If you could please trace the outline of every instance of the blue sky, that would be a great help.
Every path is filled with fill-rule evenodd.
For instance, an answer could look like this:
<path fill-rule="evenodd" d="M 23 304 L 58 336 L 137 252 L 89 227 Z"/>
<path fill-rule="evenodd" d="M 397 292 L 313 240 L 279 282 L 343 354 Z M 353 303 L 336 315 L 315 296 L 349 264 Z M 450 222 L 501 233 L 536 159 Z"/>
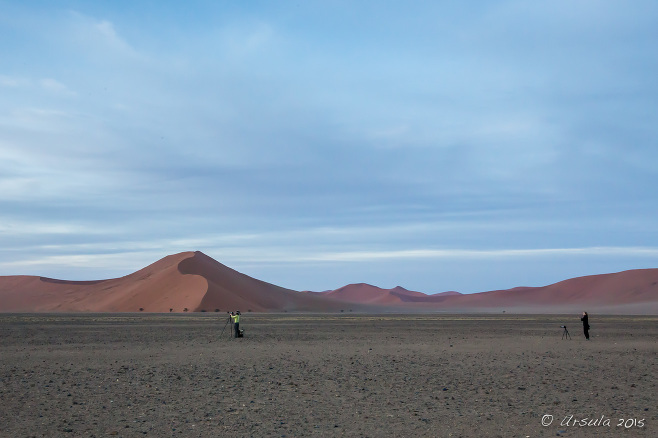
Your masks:
<path fill-rule="evenodd" d="M 658 267 L 658 80 L 658 3 L 651 1 L 518 1 L 428 2 L 344 1 L 276 2 L 56 1 L 0 2 L 0 248 L 0 275 L 31 274 L 70 279 L 96 279 L 125 275 L 175 251 L 201 250 L 221 262 L 257 278 L 294 289 L 326 290 L 359 281 L 432 293 L 450 290 L 473 292 L 519 286 L 539 286 L 582 275 Z"/>

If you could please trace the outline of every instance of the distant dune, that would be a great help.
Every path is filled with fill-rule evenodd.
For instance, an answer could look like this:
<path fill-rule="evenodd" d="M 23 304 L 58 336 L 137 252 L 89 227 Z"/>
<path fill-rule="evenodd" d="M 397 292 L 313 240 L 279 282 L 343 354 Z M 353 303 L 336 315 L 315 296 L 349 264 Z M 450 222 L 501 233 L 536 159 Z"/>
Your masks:
<path fill-rule="evenodd" d="M 324 297 L 334 300 L 349 303 L 371 304 L 384 305 L 393 305 L 407 302 L 409 297 L 426 297 L 428 296 L 420 292 L 409 291 L 399 286 L 392 289 L 384 289 L 364 283 L 360 283 L 346 286 L 323 294 Z"/>
<path fill-rule="evenodd" d="M 587 311 L 606 313 L 658 314 L 658 269 L 635 270 L 576 278 L 542 287 L 524 287 L 471 294 L 462 294 L 452 291 L 428 295 L 421 292 L 411 291 L 399 286 L 388 290 L 364 283 L 348 285 L 332 291 L 316 292 L 297 292 L 255 279 L 229 268 L 200 252 L 186 252 L 166 257 L 134 273 L 121 278 L 93 281 L 70 281 L 31 276 L 0 276 L 0 312 L 11 312 L 208 312 L 234 310 L 261 312 L 301 311 L 316 312 L 358 311 L 363 312 L 423 311 L 436 312 L 524 312 L 537 313 Z"/>
<path fill-rule="evenodd" d="M 306 293 L 317 294 L 329 299 L 349 304 L 363 304 L 383 306 L 390 306 L 403 305 L 406 303 L 415 303 L 422 302 L 429 303 L 442 301 L 446 296 L 462 295 L 458 292 L 452 291 L 438 293 L 430 295 L 421 292 L 411 291 L 400 286 L 390 289 L 385 289 L 364 283 L 357 283 L 348 285 L 335 290 L 331 290 L 319 292 L 312 292 L 306 291 Z"/>

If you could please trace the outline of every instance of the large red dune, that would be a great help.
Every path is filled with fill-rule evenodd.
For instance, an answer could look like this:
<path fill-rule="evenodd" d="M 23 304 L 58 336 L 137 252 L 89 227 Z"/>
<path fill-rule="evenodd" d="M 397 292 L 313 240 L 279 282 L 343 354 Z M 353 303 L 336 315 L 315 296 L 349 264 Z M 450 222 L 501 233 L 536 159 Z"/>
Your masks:
<path fill-rule="evenodd" d="M 190 311 L 195 310 L 207 291 L 207 282 L 202 276 L 187 276 L 179 271 L 179 264 L 184 260 L 195 255 L 189 252 L 166 257 L 139 271 L 121 278 L 97 281 L 85 282 L 56 280 L 40 277 L 0 277 L 0 295 L 2 299 L 0 311 L 34 311 L 39 312 L 58 311 L 105 312 L 123 312 L 144 310 L 158 312 L 167 312 L 172 308 L 176 311 L 181 311 L 187 307 Z"/>
<path fill-rule="evenodd" d="M 237 310 L 259 312 L 303 311 L 314 312 L 334 312 L 342 310 L 364 311 L 497 312 L 501 311 L 543 313 L 554 312 L 594 311 L 612 313 L 658 314 L 658 269 L 635 270 L 576 278 L 542 287 L 524 287 L 471 294 L 461 294 L 453 291 L 430 295 L 398 287 L 387 289 L 361 283 L 319 293 L 294 291 L 255 279 L 229 268 L 200 252 L 186 252 L 166 257 L 134 273 L 121 278 L 93 281 L 69 281 L 30 276 L 0 276 L 0 312 L 188 312 Z"/>
<path fill-rule="evenodd" d="M 276 311 L 338 311 L 341 303 L 327 301 L 319 297 L 287 289 L 254 279 L 229 268 L 200 252 L 185 252 L 166 257 L 132 274 L 120 278 L 96 281 L 68 281 L 30 276 L 10 276 L 0 277 L 0 312 L 184 312 L 240 310 L 257 312 Z"/>

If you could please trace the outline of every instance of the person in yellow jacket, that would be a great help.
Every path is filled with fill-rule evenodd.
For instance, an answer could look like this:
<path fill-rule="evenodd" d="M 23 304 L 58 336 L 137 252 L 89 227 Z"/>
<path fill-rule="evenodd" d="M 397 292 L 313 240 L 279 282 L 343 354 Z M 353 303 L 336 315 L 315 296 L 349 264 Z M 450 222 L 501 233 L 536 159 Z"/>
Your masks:
<path fill-rule="evenodd" d="M 240 334 L 239 326 L 240 316 L 240 311 L 236 311 L 235 314 L 231 311 L 231 319 L 233 323 L 234 327 L 235 338 L 238 338 Z"/>

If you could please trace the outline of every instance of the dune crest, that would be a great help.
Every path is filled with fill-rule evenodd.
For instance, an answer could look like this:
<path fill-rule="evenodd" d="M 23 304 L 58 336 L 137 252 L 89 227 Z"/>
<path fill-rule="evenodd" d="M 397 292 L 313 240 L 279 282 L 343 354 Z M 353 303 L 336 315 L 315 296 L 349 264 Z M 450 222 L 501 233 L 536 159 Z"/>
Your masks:
<path fill-rule="evenodd" d="M 232 269 L 222 264 L 201 252 L 195 252 L 192 256 L 181 261 L 178 266 L 180 272 L 186 275 L 194 275 L 205 279 L 207 283 L 207 290 L 195 310 L 205 310 L 210 311 L 215 309 L 226 310 L 257 311 L 308 311 L 321 309 L 324 301 L 317 297 L 304 294 L 255 279 Z"/>
<path fill-rule="evenodd" d="M 255 279 L 228 267 L 198 251 L 170 255 L 134 273 L 115 279 L 88 281 L 71 281 L 32 276 L 0 276 L 0 312 L 205 312 L 239 310 L 243 312 L 270 312 L 293 311 L 326 312 L 348 311 L 377 312 L 439 311 L 448 312 L 494 312 L 505 311 L 537 313 L 570 312 L 586 310 L 613 313 L 658 314 L 658 269 L 635 270 L 576 278 L 541 287 L 523 287 L 470 294 L 462 294 L 452 291 L 429 295 L 397 286 L 389 290 L 363 283 L 351 284 L 335 290 L 320 292 L 298 292 Z"/>
<path fill-rule="evenodd" d="M 137 312 L 141 310 L 152 312 L 182 311 L 185 307 L 193 311 L 207 293 L 207 282 L 203 277 L 182 274 L 178 268 L 180 262 L 195 255 L 192 251 L 168 256 L 134 273 L 119 278 L 95 281 L 70 281 L 28 276 L 0 277 L 0 310 L 14 312 Z"/>

